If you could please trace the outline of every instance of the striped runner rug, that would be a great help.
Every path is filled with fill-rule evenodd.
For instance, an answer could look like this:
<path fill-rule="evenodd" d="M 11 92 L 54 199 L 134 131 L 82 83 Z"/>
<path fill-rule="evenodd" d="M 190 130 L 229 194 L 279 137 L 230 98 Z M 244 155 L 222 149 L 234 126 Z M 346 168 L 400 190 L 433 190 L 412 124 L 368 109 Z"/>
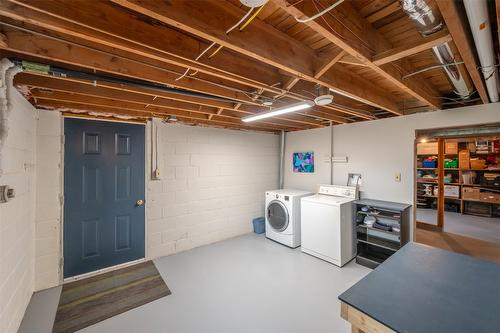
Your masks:
<path fill-rule="evenodd" d="M 73 282 L 64 285 L 61 294 L 53 328 L 53 333 L 67 333 L 74 332 L 101 321 L 171 294 L 169 289 L 163 280 L 153 262 L 148 261 L 131 266 Z"/>

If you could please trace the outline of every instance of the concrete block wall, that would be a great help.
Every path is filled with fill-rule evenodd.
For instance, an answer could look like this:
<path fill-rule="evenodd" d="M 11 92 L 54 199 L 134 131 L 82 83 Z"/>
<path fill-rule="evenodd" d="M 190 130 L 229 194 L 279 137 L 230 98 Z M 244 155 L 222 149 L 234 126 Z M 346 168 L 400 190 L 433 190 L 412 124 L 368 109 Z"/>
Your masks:
<path fill-rule="evenodd" d="M 220 129 L 167 124 L 155 121 L 158 131 L 158 164 L 161 174 L 161 180 L 147 180 L 147 254 L 149 258 L 160 257 L 247 233 L 252 231 L 251 220 L 264 214 L 264 192 L 278 187 L 279 155 L 279 139 L 278 135 L 246 132 Z"/>
<path fill-rule="evenodd" d="M 279 137 L 275 135 L 179 125 L 170 125 L 154 120 L 158 127 L 158 156 L 161 180 L 157 181 L 150 180 L 151 146 L 151 124 L 147 124 L 146 146 L 147 156 L 146 177 L 146 258 L 157 258 L 252 231 L 251 220 L 255 217 L 264 215 L 264 191 L 278 187 L 279 149 Z M 36 126 L 36 203 L 34 236 L 35 256 L 34 260 L 35 290 L 50 288 L 61 284 L 61 270 L 58 262 L 62 252 L 61 234 L 62 224 L 62 207 L 60 203 L 63 187 L 63 147 L 61 137 L 63 133 L 63 121 L 60 113 L 39 110 Z"/>
<path fill-rule="evenodd" d="M 62 193 L 62 144 L 63 124 L 61 114 L 57 112 L 39 111 L 36 138 L 36 171 L 37 175 L 36 194 L 35 237 L 35 290 L 40 290 L 59 285 L 60 279 L 60 270 L 59 261 L 61 257 L 61 235 L 62 207 L 61 203 Z"/>
<path fill-rule="evenodd" d="M 15 189 L 16 196 L 7 203 L 0 203 L 0 333 L 13 333 L 17 331 L 34 288 L 34 229 L 35 201 L 35 161 L 36 111 L 12 86 L 12 75 L 4 76 L 8 64 L 2 60 L 0 86 L 0 152 L 1 166 L 0 185 L 8 185 Z"/>

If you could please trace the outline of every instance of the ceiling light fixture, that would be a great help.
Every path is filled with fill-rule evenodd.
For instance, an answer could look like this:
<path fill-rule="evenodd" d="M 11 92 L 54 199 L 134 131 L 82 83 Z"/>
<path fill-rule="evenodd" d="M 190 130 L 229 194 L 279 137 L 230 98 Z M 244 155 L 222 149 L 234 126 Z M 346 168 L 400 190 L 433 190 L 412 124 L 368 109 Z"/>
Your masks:
<path fill-rule="evenodd" d="M 241 119 L 244 122 L 250 122 L 259 120 L 280 115 L 284 114 L 298 111 L 313 107 L 315 102 L 309 101 L 304 101 L 298 103 L 287 106 L 288 107 L 279 108 L 269 112 L 265 112 L 250 116 Z"/>

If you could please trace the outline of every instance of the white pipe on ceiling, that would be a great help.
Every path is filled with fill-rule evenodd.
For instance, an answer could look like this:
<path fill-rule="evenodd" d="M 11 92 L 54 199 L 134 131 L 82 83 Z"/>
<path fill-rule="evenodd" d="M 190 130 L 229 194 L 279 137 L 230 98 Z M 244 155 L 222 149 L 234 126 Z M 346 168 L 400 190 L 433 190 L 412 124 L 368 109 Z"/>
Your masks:
<path fill-rule="evenodd" d="M 499 102 L 498 85 L 498 76 L 493 45 L 491 26 L 488 15 L 488 5 L 486 0 L 465 0 L 463 1 L 476 48 L 481 66 L 481 70 L 485 79 L 489 97 L 491 102 Z"/>

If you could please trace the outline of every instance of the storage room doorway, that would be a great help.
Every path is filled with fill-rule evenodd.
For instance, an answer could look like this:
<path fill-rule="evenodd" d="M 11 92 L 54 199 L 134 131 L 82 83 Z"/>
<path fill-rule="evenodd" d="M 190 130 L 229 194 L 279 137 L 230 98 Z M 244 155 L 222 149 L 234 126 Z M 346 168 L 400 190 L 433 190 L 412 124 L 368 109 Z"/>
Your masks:
<path fill-rule="evenodd" d="M 437 236 L 429 232 L 439 233 L 440 240 L 448 247 L 470 255 L 463 245 L 470 243 L 471 247 L 478 249 L 491 246 L 500 260 L 500 127 L 496 124 L 468 128 L 457 128 L 417 131 L 415 151 L 415 200 L 416 238 L 419 242 L 419 236 Z"/>

